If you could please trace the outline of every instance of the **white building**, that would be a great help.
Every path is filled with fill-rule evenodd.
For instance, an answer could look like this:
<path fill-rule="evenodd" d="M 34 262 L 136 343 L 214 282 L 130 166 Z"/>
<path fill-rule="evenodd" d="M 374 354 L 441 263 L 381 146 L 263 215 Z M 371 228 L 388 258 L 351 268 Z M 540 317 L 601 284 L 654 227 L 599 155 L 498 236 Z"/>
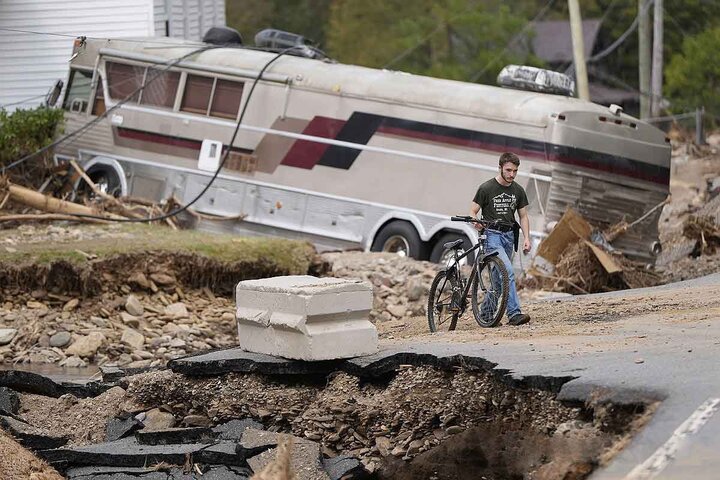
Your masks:
<path fill-rule="evenodd" d="M 32 108 L 44 103 L 46 95 L 58 80 L 67 81 L 68 64 L 72 51 L 74 39 L 79 36 L 109 38 L 153 36 L 168 36 L 199 40 L 211 26 L 225 26 L 225 0 L 76 0 L 69 2 L 62 0 L 0 0 L 0 108 L 11 110 L 18 108 Z"/>

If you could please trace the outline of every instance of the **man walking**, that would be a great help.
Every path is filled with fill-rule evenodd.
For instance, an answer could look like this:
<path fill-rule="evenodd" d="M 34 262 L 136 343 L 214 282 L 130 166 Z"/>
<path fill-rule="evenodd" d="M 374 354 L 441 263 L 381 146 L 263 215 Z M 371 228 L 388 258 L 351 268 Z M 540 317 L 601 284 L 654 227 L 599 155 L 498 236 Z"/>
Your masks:
<path fill-rule="evenodd" d="M 499 258 L 503 261 L 509 276 L 509 287 L 507 308 L 508 324 L 513 325 L 521 325 L 526 323 L 530 320 L 530 316 L 521 312 L 519 300 L 516 289 L 515 277 L 511 261 L 514 251 L 517 251 L 519 229 L 524 233 L 523 253 L 527 254 L 531 247 L 529 236 L 529 220 L 527 212 L 528 201 L 525 190 L 518 184 L 514 180 L 517 174 L 520 163 L 519 157 L 512 153 L 506 152 L 499 157 L 499 174 L 486 182 L 480 185 L 471 205 L 471 214 L 475 219 L 480 211 L 484 220 L 494 220 L 499 219 L 514 227 L 491 229 L 486 230 L 487 239 L 486 252 L 497 250 Z M 519 228 L 515 218 L 516 210 L 520 218 Z"/>

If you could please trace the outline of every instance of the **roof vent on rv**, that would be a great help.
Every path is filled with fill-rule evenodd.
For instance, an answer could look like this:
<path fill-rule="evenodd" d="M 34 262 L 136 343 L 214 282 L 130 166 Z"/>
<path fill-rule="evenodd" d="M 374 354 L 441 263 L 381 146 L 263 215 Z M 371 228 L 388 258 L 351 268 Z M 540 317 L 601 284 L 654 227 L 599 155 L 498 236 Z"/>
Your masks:
<path fill-rule="evenodd" d="M 242 45 L 243 42 L 240 33 L 235 29 L 228 27 L 210 27 L 205 34 L 202 40 L 205 43 L 217 45 Z"/>
<path fill-rule="evenodd" d="M 497 78 L 497 82 L 500 86 L 546 93 L 557 94 L 567 96 L 574 96 L 575 87 L 574 82 L 569 76 L 558 72 L 529 66 L 508 65 L 502 69 Z"/>
<path fill-rule="evenodd" d="M 255 43 L 258 47 L 276 51 L 297 47 L 287 53 L 295 55 L 320 59 L 327 56 L 321 51 L 313 46 L 311 41 L 300 35 L 275 29 L 264 29 L 256 34 L 255 39 Z"/>

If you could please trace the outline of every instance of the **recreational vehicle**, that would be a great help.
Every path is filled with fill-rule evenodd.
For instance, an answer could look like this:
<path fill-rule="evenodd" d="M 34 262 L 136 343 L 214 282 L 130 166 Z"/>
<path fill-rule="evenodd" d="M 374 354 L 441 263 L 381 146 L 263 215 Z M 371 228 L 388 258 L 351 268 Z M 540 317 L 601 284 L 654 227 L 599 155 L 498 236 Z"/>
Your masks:
<path fill-rule="evenodd" d="M 58 156 L 78 158 L 92 179 L 118 194 L 161 200 L 174 196 L 184 203 L 194 200 L 218 170 L 223 151 L 229 148 L 228 157 L 212 184 L 192 207 L 205 214 L 243 219 L 216 223 L 226 230 L 307 238 L 323 248 L 358 248 L 389 251 L 435 261 L 443 259 L 443 243 L 457 238 L 476 239 L 474 230 L 450 221 L 450 215 L 467 214 L 478 185 L 496 174 L 500 152 L 517 152 L 522 162 L 518 180 L 529 193 L 532 240 L 536 245 L 569 206 L 575 208 L 589 221 L 602 227 L 624 218 L 634 221 L 668 196 L 670 170 L 670 146 L 663 132 L 620 111 L 564 95 L 459 82 L 288 55 L 237 46 L 212 48 L 184 40 L 152 38 L 109 40 L 77 40 L 72 58 L 65 97 L 66 132 L 88 128 L 61 148 Z M 657 250 L 657 210 L 616 242 L 616 246 L 635 258 L 651 261 Z M 251 96 L 252 85 L 266 66 Z M 236 126 L 239 132 L 230 146 Z"/>

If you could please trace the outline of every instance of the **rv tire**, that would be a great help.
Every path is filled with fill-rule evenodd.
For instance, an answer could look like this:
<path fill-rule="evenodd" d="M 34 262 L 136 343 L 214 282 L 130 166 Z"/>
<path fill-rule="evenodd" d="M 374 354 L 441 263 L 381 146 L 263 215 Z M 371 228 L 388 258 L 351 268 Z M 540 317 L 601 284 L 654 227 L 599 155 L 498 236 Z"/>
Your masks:
<path fill-rule="evenodd" d="M 371 247 L 371 251 L 380 252 L 390 252 L 416 259 L 425 259 L 427 254 L 425 246 L 412 224 L 406 221 L 392 221 L 383 227 L 376 236 Z"/>
<path fill-rule="evenodd" d="M 447 250 L 442 246 L 448 242 L 452 242 L 458 239 L 463 239 L 463 250 L 468 251 L 473 245 L 469 238 L 465 235 L 461 233 L 445 233 L 438 237 L 433 246 L 430 254 L 429 261 L 436 263 L 446 263 L 449 258 L 452 254 L 452 250 Z M 472 253 L 467 257 L 467 262 L 471 263 L 474 259 L 474 253 Z"/>
<path fill-rule="evenodd" d="M 116 169 L 109 165 L 98 163 L 88 168 L 85 173 L 101 192 L 116 197 L 122 196 L 122 183 L 120 174 Z M 76 194 L 82 196 L 95 196 L 91 188 L 82 177 L 76 185 Z"/>

